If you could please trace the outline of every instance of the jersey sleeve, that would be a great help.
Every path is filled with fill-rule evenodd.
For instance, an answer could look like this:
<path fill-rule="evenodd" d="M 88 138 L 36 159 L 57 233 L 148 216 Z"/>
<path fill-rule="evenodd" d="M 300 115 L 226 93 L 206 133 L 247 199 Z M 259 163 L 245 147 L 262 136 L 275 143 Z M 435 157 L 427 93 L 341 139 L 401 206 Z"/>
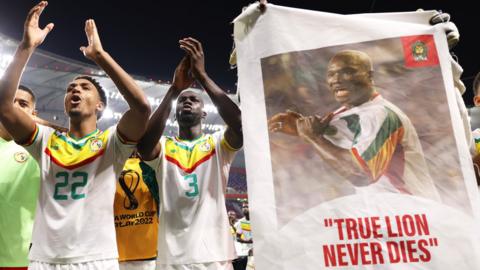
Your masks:
<path fill-rule="evenodd" d="M 215 139 L 217 145 L 217 149 L 219 149 L 220 155 L 221 156 L 223 161 L 226 163 L 230 164 L 233 160 L 235 156 L 235 154 L 242 148 L 238 149 L 237 149 L 231 146 L 225 138 L 225 134 L 226 130 L 222 130 L 212 134 Z"/>
<path fill-rule="evenodd" d="M 358 126 L 360 129 L 353 141 L 353 145 L 351 151 L 353 158 L 373 181 L 377 180 L 388 168 L 395 152 L 401 143 L 404 135 L 404 127 L 401 120 L 396 113 L 386 107 L 383 112 L 363 118 Z"/>
<path fill-rule="evenodd" d="M 40 160 L 42 150 L 48 139 L 49 135 L 53 132 L 54 132 L 54 129 L 42 125 L 36 124 L 35 130 L 34 131 L 30 137 L 29 140 L 22 144 L 21 145 L 29 152 L 32 157 L 38 161 Z"/>
<path fill-rule="evenodd" d="M 115 171 L 121 171 L 123 168 L 126 161 L 130 156 L 133 152 L 137 144 L 130 142 L 126 141 L 118 131 L 116 126 L 109 127 L 109 140 L 113 148 L 114 157 L 114 161 Z"/>
<path fill-rule="evenodd" d="M 243 234 L 243 232 L 241 226 L 241 222 L 238 220 L 234 225 L 235 229 L 237 234 Z"/>

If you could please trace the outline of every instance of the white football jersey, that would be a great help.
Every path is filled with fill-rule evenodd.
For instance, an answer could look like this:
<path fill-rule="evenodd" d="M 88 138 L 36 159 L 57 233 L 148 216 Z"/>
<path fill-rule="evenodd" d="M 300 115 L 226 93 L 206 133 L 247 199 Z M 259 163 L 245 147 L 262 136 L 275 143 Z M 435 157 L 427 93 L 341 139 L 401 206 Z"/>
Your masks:
<path fill-rule="evenodd" d="M 230 165 L 236 152 L 224 139 L 224 131 L 209 135 L 203 135 L 194 141 L 185 141 L 177 138 L 164 136 L 160 139 L 161 151 L 159 157 L 146 163 L 153 168 L 159 185 L 160 211 L 158 238 L 158 251 L 157 264 L 185 264 L 227 261 L 234 259 L 235 255 L 234 247 L 227 216 L 225 202 L 225 194 Z"/>
<path fill-rule="evenodd" d="M 98 260 L 118 258 L 114 223 L 113 206 L 116 182 L 125 162 L 135 147 L 122 142 L 116 131 L 116 127 L 112 127 L 104 132 L 97 130 L 83 138 L 77 139 L 48 127 L 38 126 L 36 131 L 25 147 L 38 162 L 41 169 L 41 185 L 34 225 L 31 250 L 29 256 L 30 260 L 51 263 L 77 263 Z"/>

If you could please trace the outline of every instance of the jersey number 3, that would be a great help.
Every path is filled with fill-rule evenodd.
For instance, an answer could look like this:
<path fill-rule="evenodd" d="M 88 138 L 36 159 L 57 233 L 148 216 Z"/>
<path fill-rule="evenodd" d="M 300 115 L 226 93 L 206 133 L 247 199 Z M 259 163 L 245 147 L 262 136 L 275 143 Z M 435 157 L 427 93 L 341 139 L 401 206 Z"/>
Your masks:
<path fill-rule="evenodd" d="M 70 194 L 71 198 L 75 200 L 85 198 L 85 193 L 77 193 L 77 188 L 84 187 L 86 186 L 88 178 L 88 174 L 85 172 L 79 172 L 75 171 L 71 175 L 67 172 L 59 172 L 55 175 L 56 179 L 60 179 L 60 182 L 55 183 L 55 191 L 53 196 L 55 200 L 68 200 L 68 194 Z M 61 192 L 66 190 L 68 192 Z"/>
<path fill-rule="evenodd" d="M 184 192 L 187 197 L 194 197 L 198 195 L 199 194 L 199 190 L 197 180 L 197 175 L 195 174 L 192 174 L 184 176 L 184 180 L 187 181 L 188 181 L 189 186 L 193 188 L 194 189 L 188 192 Z"/>

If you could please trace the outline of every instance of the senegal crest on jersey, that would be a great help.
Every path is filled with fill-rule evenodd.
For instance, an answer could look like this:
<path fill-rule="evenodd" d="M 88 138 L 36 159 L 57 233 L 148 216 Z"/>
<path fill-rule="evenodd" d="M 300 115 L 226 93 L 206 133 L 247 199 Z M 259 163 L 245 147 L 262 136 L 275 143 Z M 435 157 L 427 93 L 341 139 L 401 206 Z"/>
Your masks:
<path fill-rule="evenodd" d="M 104 132 L 97 129 L 97 130 L 86 136 L 80 139 L 75 139 L 67 135 L 69 134 L 57 131 L 53 132 L 49 138 L 45 152 L 51 159 L 54 163 L 61 167 L 71 170 L 87 164 L 93 161 L 104 153 L 107 143 L 109 131 Z"/>
<path fill-rule="evenodd" d="M 215 144 L 212 136 L 204 135 L 194 141 L 183 141 L 176 138 L 167 137 L 165 144 L 165 156 L 168 161 L 175 164 L 181 169 L 187 173 L 193 172 L 198 166 L 211 158 L 215 153 Z"/>

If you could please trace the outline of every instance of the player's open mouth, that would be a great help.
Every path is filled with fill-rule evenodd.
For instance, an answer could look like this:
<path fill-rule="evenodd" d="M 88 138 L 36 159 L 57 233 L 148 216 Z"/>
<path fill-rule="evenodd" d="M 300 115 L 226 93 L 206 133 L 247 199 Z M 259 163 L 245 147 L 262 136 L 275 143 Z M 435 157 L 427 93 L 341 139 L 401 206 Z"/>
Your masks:
<path fill-rule="evenodd" d="M 348 96 L 350 92 L 346 89 L 344 88 L 337 88 L 335 91 L 335 95 L 338 97 L 343 97 Z"/>
<path fill-rule="evenodd" d="M 70 101 L 71 104 L 75 105 L 80 103 L 81 101 L 81 97 L 76 95 L 73 95 Z"/>
<path fill-rule="evenodd" d="M 188 111 L 188 112 L 192 111 L 192 107 L 188 105 L 184 105 L 182 108 L 182 111 Z"/>

